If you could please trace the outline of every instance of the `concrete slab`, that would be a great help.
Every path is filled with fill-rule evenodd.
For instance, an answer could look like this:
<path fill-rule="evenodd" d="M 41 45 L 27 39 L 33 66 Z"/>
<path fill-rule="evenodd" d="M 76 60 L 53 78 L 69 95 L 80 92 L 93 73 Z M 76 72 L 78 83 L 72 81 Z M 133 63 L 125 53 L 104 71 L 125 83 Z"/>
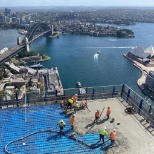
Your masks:
<path fill-rule="evenodd" d="M 153 154 L 154 152 L 154 138 L 141 124 L 135 117 L 134 115 L 130 115 L 125 113 L 124 110 L 125 108 L 121 102 L 116 98 L 110 98 L 112 99 L 107 99 L 89 100 L 88 103 L 88 107 L 90 111 L 90 112 L 86 109 L 87 110 L 83 110 L 77 111 L 76 116 L 75 131 L 80 134 L 85 134 L 89 132 L 99 132 L 102 127 L 106 125 L 108 133 L 114 129 L 118 130 L 117 131 L 117 139 L 114 146 L 113 147 L 108 149 L 107 152 L 109 154 L 115 153 L 130 154 Z M 98 123 L 94 125 L 93 120 L 94 122 L 94 118 L 95 112 L 99 109 L 101 112 L 105 106 L 105 109 Z M 106 111 L 108 106 L 110 106 L 111 110 L 110 120 L 106 120 Z M 113 117 L 116 121 L 112 122 L 111 121 Z M 99 141 L 99 137 L 98 135 L 98 139 Z"/>

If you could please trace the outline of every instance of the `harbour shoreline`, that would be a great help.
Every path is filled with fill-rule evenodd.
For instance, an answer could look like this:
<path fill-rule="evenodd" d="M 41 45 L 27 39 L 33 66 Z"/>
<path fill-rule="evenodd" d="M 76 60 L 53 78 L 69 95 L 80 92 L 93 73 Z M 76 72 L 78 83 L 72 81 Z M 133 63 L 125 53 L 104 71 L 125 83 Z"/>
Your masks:
<path fill-rule="evenodd" d="M 122 55 L 125 57 L 132 62 L 133 62 L 134 66 L 138 68 L 142 73 L 141 77 L 137 80 L 137 85 L 143 93 L 149 97 L 153 100 L 154 100 L 154 96 L 152 94 L 151 96 L 150 89 L 149 91 L 146 87 L 146 78 L 150 71 L 154 71 L 154 67 L 147 67 L 140 63 L 134 60 L 127 56 L 127 54 Z"/>

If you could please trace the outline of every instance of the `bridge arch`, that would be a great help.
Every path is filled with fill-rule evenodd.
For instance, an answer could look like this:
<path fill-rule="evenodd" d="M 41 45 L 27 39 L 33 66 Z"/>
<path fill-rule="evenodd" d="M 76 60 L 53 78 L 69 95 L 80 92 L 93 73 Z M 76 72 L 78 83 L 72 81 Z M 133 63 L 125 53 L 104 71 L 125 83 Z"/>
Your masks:
<path fill-rule="evenodd" d="M 35 24 L 29 29 L 27 35 L 26 33 L 25 38 L 28 38 L 29 41 L 33 40 L 34 36 L 41 33 L 42 32 L 46 31 L 50 31 L 51 29 L 52 28 L 45 23 L 37 23 Z"/>

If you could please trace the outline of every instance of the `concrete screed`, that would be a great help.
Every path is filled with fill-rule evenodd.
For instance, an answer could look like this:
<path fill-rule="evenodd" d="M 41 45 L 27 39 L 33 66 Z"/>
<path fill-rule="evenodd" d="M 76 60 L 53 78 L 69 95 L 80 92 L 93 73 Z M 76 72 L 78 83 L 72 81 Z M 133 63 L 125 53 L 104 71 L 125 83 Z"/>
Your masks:
<path fill-rule="evenodd" d="M 107 99 L 89 100 L 88 103 L 88 107 L 90 111 L 90 113 L 87 109 L 78 111 L 76 113 L 76 122 L 74 127 L 74 131 L 79 134 L 85 135 L 86 133 L 90 133 L 99 132 L 103 126 L 106 126 L 108 134 L 114 129 L 116 129 L 117 133 L 117 139 L 113 147 L 108 149 L 106 152 L 108 154 L 118 153 L 125 154 L 154 154 L 154 137 L 147 132 L 139 122 L 140 121 L 137 121 L 133 115 L 126 114 L 124 111 L 125 108 L 120 102 L 117 98 L 110 98 L 112 99 Z M 104 107 L 105 107 L 104 111 L 98 123 L 94 125 L 93 124 L 95 112 L 98 110 L 102 111 Z M 110 106 L 111 110 L 110 118 L 106 121 L 106 111 L 108 106 Z M 114 118 L 114 122 L 111 122 L 112 118 Z M 99 141 L 99 137 L 98 135 L 98 139 Z"/>

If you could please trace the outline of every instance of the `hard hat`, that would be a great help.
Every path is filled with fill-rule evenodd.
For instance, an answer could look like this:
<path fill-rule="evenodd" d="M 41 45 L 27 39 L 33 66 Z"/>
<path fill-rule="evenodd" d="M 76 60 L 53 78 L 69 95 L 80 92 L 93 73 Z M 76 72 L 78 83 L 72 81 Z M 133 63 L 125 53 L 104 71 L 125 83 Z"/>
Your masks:
<path fill-rule="evenodd" d="M 71 115 L 74 116 L 75 116 L 75 114 Z"/>
<path fill-rule="evenodd" d="M 109 105 L 108 108 L 110 108 Z"/>
<path fill-rule="evenodd" d="M 60 120 L 60 122 L 65 122 L 62 120 Z"/>
<path fill-rule="evenodd" d="M 101 128 L 104 130 L 106 130 L 106 126 L 105 126 Z"/>
<path fill-rule="evenodd" d="M 75 94 L 76 96 L 78 95 L 76 94 Z"/>
<path fill-rule="evenodd" d="M 116 129 L 112 130 L 116 132 Z"/>

